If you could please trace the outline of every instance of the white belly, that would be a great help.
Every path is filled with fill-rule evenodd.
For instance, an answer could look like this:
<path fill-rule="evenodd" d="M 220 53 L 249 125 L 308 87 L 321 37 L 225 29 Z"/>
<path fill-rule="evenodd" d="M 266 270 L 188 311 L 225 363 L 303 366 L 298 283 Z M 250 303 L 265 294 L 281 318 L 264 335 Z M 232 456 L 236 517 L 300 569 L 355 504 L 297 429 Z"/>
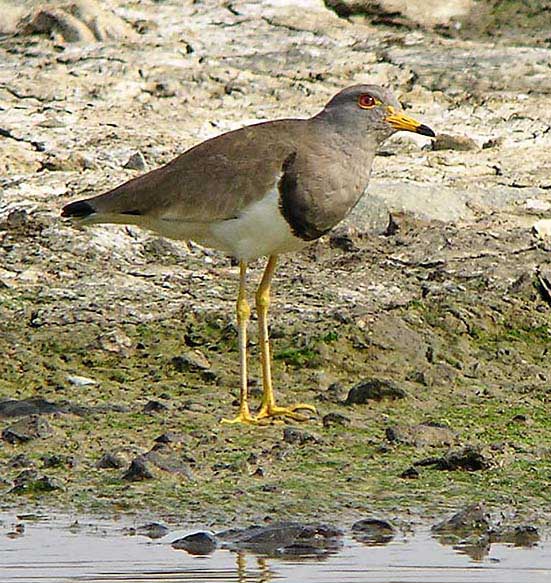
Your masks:
<path fill-rule="evenodd" d="M 304 247 L 307 242 L 293 235 L 289 225 L 281 214 L 279 207 L 279 192 L 276 184 L 272 190 L 262 199 L 241 210 L 238 218 L 208 222 L 190 222 L 173 218 L 154 218 L 142 216 L 94 214 L 87 222 L 92 223 L 102 223 L 107 222 L 139 225 L 157 232 L 165 237 L 183 240 L 192 240 L 203 245 L 223 251 L 238 259 L 249 261 L 264 256 L 298 250 Z"/>
<path fill-rule="evenodd" d="M 238 218 L 212 223 L 206 234 L 204 243 L 227 252 L 238 259 L 251 260 L 263 256 L 298 250 L 304 247 L 308 243 L 294 235 L 279 209 L 279 192 L 275 186 L 264 198 L 250 205 L 243 210 Z"/>

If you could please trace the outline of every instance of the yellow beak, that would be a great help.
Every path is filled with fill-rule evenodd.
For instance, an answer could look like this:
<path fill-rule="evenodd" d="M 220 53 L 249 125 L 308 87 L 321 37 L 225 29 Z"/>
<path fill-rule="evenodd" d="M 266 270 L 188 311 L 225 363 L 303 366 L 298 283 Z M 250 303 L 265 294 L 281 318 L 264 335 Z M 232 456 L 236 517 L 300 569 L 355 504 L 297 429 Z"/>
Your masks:
<path fill-rule="evenodd" d="M 397 130 L 410 131 L 431 137 L 435 137 L 434 131 L 426 125 L 422 124 L 413 118 L 401 112 L 397 112 L 394 107 L 388 105 L 387 110 L 389 114 L 384 120 Z"/>

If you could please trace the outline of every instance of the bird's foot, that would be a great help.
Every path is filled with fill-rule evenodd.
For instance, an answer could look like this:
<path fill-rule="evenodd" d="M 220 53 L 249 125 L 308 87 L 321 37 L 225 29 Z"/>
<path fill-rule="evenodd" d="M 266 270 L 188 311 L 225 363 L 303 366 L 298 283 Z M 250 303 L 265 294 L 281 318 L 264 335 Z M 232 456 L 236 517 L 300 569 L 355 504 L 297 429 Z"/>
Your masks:
<path fill-rule="evenodd" d="M 286 407 L 282 407 L 274 405 L 271 406 L 263 405 L 256 417 L 257 422 L 266 419 L 273 420 L 278 420 L 278 418 L 288 418 L 297 421 L 307 421 L 309 417 L 296 411 L 305 410 L 317 413 L 316 408 L 311 405 L 303 403 L 298 403 Z"/>
<path fill-rule="evenodd" d="M 257 424 L 257 419 L 251 415 L 247 407 L 246 409 L 241 409 L 236 417 L 232 419 L 228 419 L 224 418 L 220 420 L 222 424 L 236 424 L 240 423 L 245 424 Z"/>

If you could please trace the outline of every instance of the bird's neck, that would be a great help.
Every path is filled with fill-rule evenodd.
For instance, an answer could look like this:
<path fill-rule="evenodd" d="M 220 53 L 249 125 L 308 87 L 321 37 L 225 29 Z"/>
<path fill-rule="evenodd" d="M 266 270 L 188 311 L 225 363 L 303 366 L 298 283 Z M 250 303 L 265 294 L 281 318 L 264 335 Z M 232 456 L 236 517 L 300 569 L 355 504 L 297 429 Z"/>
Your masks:
<path fill-rule="evenodd" d="M 310 120 L 313 126 L 325 133 L 338 137 L 338 141 L 350 151 L 358 154 L 362 153 L 362 158 L 372 160 L 377 150 L 387 136 L 380 136 L 375 132 L 362 124 L 352 124 L 349 119 L 344 116 L 339 114 L 339 111 L 324 110 Z"/>

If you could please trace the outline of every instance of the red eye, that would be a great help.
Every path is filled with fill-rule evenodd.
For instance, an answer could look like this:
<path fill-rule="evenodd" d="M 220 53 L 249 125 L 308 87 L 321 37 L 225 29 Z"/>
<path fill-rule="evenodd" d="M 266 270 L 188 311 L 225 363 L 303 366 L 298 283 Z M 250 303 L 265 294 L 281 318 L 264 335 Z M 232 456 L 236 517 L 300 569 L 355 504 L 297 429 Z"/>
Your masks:
<path fill-rule="evenodd" d="M 359 107 L 366 109 L 374 107 L 376 104 L 375 98 L 373 97 L 369 94 L 361 94 L 358 99 L 358 103 Z"/>

